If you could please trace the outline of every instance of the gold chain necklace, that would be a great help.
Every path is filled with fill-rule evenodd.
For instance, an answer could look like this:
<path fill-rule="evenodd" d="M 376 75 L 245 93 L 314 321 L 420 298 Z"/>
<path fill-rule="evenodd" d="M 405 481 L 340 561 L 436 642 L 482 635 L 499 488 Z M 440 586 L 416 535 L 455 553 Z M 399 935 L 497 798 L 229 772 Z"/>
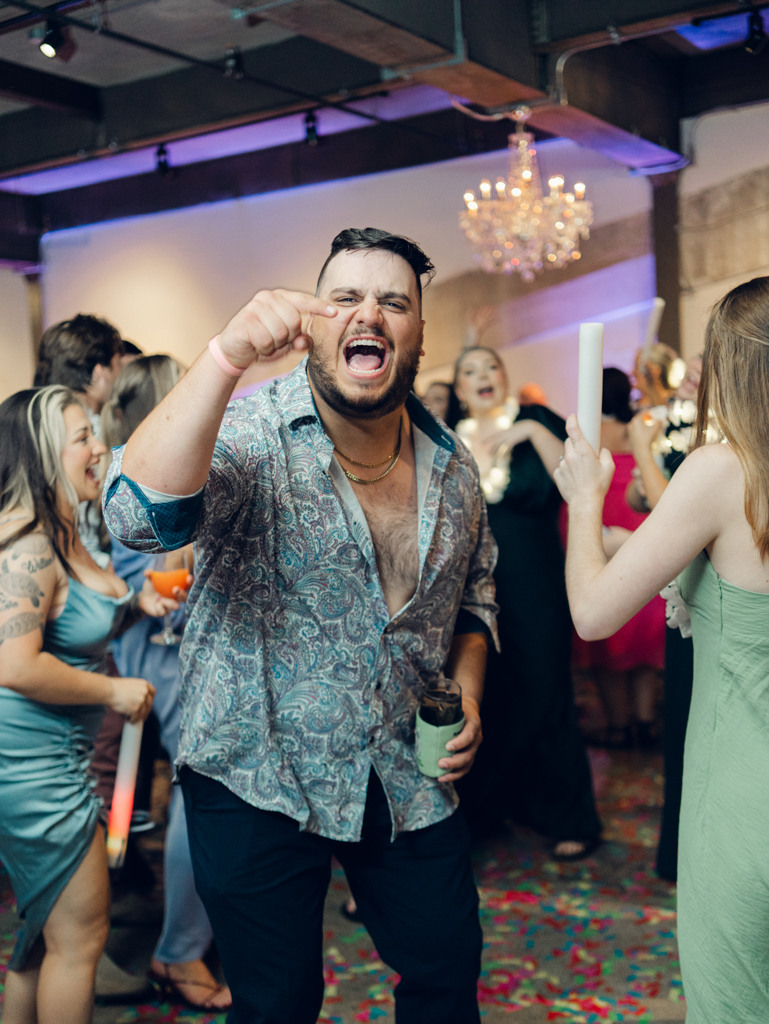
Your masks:
<path fill-rule="evenodd" d="M 385 472 L 374 478 L 370 479 L 361 478 L 349 472 L 344 466 L 340 465 L 348 479 L 359 484 L 371 484 L 379 481 L 383 479 L 393 470 L 399 459 L 401 450 L 402 432 L 402 417 L 401 417 L 397 442 L 395 451 L 382 462 L 374 464 L 368 464 L 355 461 L 347 456 L 334 446 L 334 451 L 343 458 L 354 465 L 366 468 L 377 468 L 389 462 L 391 463 L 385 471 Z"/>

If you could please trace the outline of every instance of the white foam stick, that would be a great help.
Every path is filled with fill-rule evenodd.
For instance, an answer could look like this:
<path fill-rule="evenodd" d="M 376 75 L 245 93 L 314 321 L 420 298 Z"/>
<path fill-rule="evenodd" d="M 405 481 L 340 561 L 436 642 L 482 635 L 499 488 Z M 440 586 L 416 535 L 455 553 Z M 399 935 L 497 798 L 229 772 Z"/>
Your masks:
<path fill-rule="evenodd" d="M 604 327 L 603 323 L 581 323 L 579 333 L 578 409 L 577 416 L 581 431 L 597 454 L 600 449 L 600 436 L 602 401 L 603 343 Z"/>
<path fill-rule="evenodd" d="M 123 727 L 114 789 L 109 819 L 107 843 L 108 864 L 110 868 L 119 868 L 123 864 L 130 827 L 143 728 L 143 723 L 133 724 L 127 721 Z"/>
<path fill-rule="evenodd" d="M 661 320 L 666 304 L 664 298 L 656 297 L 648 320 L 646 334 L 643 349 L 646 354 L 656 342 Z"/>

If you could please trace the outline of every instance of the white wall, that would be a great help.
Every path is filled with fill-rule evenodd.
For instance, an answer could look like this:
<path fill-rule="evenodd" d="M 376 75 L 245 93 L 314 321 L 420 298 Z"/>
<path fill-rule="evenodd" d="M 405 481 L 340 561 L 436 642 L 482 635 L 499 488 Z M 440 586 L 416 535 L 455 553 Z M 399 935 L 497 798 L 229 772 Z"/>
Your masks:
<path fill-rule="evenodd" d="M 709 237 L 694 238 L 692 243 L 719 248 L 724 260 L 735 271 L 732 275 L 691 286 L 686 280 L 682 281 L 681 310 L 682 355 L 687 359 L 703 348 L 705 327 L 712 305 L 732 288 L 755 277 L 769 275 L 769 265 L 758 265 L 760 261 L 749 261 L 750 234 L 765 229 L 765 213 L 769 198 L 756 196 L 751 188 L 741 189 L 740 177 L 763 168 L 769 168 L 769 102 L 739 108 L 722 110 L 684 121 L 683 126 L 687 152 L 692 156 L 692 162 L 681 174 L 679 190 L 684 204 L 698 194 L 723 186 L 716 196 L 702 197 L 715 211 L 714 225 Z M 687 245 L 686 231 L 681 230 L 682 249 Z M 736 229 L 736 237 L 728 237 L 729 229 Z"/>
<path fill-rule="evenodd" d="M 373 225 L 412 236 L 436 262 L 439 282 L 475 268 L 456 221 L 463 193 L 469 187 L 476 188 L 482 178 L 506 173 L 507 154 L 500 151 L 427 166 L 319 185 L 51 234 L 45 237 L 44 311 L 46 326 L 79 311 L 105 316 L 147 352 L 170 352 L 189 364 L 235 311 L 260 287 L 283 286 L 312 290 L 332 237 L 345 227 Z M 596 224 L 606 223 L 647 210 L 651 202 L 647 180 L 630 177 L 623 166 L 564 139 L 538 145 L 543 177 L 561 171 L 568 185 L 582 178 L 595 205 Z M 290 367 L 288 362 L 264 368 L 263 377 L 270 377 Z"/>
<path fill-rule="evenodd" d="M 31 386 L 33 370 L 33 353 L 27 302 L 26 283 L 23 277 L 9 269 L 0 267 L 0 402 L 14 392 Z"/>

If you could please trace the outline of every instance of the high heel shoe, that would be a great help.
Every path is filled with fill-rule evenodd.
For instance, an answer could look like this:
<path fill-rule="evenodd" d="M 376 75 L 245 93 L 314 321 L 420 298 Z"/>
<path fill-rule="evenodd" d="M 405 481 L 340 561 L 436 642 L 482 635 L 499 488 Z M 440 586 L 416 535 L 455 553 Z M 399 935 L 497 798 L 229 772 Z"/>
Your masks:
<path fill-rule="evenodd" d="M 200 1010 L 204 1009 L 219 1012 L 227 1012 L 231 1007 L 231 1003 L 226 1006 L 212 1006 L 210 1000 L 224 990 L 225 986 L 215 982 L 211 983 L 197 980 L 175 979 L 170 974 L 169 965 L 164 964 L 162 975 L 151 968 L 148 972 L 148 976 L 154 987 L 158 989 L 162 999 L 171 1003 L 182 1004 L 191 1008 Z M 182 993 L 180 986 L 190 986 L 207 990 L 210 994 L 205 1001 L 200 1003 L 194 1002 Z"/>

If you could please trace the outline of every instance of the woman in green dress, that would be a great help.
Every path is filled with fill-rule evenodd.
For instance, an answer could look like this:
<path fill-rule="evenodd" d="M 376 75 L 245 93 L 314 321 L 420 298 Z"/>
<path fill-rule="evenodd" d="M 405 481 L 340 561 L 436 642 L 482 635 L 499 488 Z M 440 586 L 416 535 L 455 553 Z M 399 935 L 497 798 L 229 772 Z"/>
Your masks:
<path fill-rule="evenodd" d="M 534 828 L 551 841 L 554 858 L 568 860 L 585 857 L 597 844 L 601 827 L 594 803 L 591 773 L 576 714 L 570 667 L 572 629 L 564 583 L 564 555 L 558 527 L 561 500 L 551 476 L 563 452 L 564 420 L 542 405 L 521 406 L 508 395 L 508 383 L 500 358 L 493 350 L 475 346 L 464 351 L 457 364 L 455 386 L 470 415 L 455 428 L 478 462 L 491 529 L 500 550 L 495 575 L 501 655 L 490 650 L 484 693 L 484 741 L 472 773 L 457 788 L 474 832 L 489 831 L 505 817 Z"/>
<path fill-rule="evenodd" d="M 679 908 L 678 933 L 688 1024 L 755 1024 L 769 1020 L 769 629 L 769 277 L 740 284 L 715 306 L 707 326 L 694 448 L 670 482 L 650 516 L 607 565 L 600 540 L 601 506 L 614 466 L 607 450 L 598 459 L 581 434 L 575 417 L 569 417 L 565 459 L 554 476 L 569 505 L 570 537 L 566 569 L 570 604 L 576 628 L 585 639 L 599 639 L 612 633 L 675 576 L 691 615 L 694 646 L 694 686 L 686 739 L 678 860 Z M 726 443 L 707 443 L 707 428 L 711 411 Z"/>

